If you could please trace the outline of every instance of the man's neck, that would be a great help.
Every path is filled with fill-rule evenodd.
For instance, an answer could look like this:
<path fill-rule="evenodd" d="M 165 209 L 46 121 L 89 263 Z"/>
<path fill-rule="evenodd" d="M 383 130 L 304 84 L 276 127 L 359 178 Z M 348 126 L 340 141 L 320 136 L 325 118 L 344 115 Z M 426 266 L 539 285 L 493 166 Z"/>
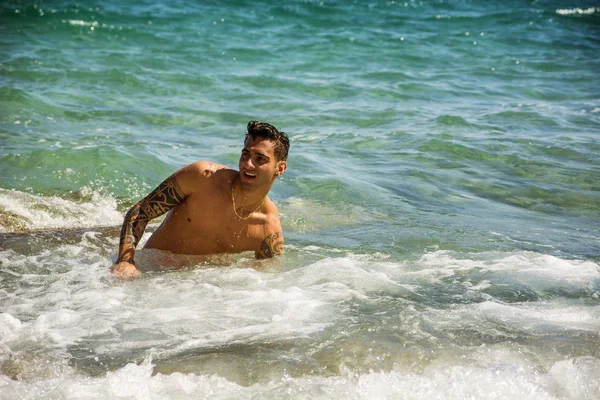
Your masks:
<path fill-rule="evenodd" d="M 248 187 L 242 183 L 238 176 L 233 183 L 233 190 L 232 192 L 236 207 L 239 209 L 247 210 L 252 209 L 261 204 L 266 200 L 270 187 Z"/>

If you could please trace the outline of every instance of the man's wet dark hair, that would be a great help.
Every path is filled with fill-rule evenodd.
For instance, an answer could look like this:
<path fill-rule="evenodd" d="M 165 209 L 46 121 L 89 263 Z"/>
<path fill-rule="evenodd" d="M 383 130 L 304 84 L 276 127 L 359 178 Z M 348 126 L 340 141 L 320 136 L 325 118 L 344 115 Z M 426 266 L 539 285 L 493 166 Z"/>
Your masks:
<path fill-rule="evenodd" d="M 267 123 L 251 120 L 247 126 L 247 133 L 245 137 L 251 136 L 253 140 L 257 137 L 261 137 L 274 142 L 274 150 L 276 158 L 280 161 L 285 161 L 287 158 L 290 145 L 288 135 L 284 132 L 280 131 L 273 126 Z"/>

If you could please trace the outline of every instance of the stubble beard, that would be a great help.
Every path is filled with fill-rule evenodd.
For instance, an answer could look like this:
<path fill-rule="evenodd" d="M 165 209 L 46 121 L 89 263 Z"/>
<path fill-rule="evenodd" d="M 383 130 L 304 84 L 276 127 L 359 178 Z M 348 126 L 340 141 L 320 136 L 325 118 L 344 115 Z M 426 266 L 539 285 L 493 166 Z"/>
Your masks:
<path fill-rule="evenodd" d="M 273 177 L 271 181 L 263 182 L 258 182 L 259 176 L 252 182 L 248 182 L 244 180 L 243 172 L 240 172 L 239 175 L 240 186 L 243 192 L 247 193 L 247 194 L 256 192 L 260 192 L 265 196 L 267 196 L 276 178 L 277 177 Z"/>

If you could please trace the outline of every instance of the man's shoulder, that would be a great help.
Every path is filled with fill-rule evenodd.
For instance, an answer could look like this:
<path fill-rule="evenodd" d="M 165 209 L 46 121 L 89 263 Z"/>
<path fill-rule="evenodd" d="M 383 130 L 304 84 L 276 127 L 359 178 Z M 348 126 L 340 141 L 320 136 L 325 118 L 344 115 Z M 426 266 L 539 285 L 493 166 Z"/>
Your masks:
<path fill-rule="evenodd" d="M 270 200 L 265 201 L 266 208 L 265 213 L 264 227 L 262 231 L 263 235 L 260 246 L 255 252 L 255 256 L 260 259 L 273 257 L 281 254 L 284 246 L 284 238 L 279 216 L 276 205 Z"/>
<path fill-rule="evenodd" d="M 238 172 L 224 165 L 218 163 L 202 160 L 200 160 L 185 167 L 184 170 L 186 170 L 188 174 L 196 180 L 205 181 L 210 181 L 214 184 L 222 185 L 223 184 L 230 184 L 235 177 L 237 176 Z"/>
<path fill-rule="evenodd" d="M 237 172 L 221 164 L 204 160 L 200 160 L 184 167 L 179 170 L 174 174 L 180 186 L 186 194 L 191 194 L 199 190 L 209 190 L 209 188 L 223 187 L 227 182 L 231 182 Z"/>
<path fill-rule="evenodd" d="M 278 210 L 275 204 L 267 197 L 259 211 L 252 214 L 252 218 L 249 220 L 250 224 L 260 228 L 255 232 L 261 232 L 256 236 L 267 235 L 281 230 L 281 224 Z"/>
<path fill-rule="evenodd" d="M 185 169 L 191 172 L 207 178 L 212 176 L 216 173 L 220 171 L 227 173 L 232 170 L 228 167 L 224 165 L 217 163 L 209 161 L 203 160 L 199 160 L 185 167 Z"/>
<path fill-rule="evenodd" d="M 265 216 L 264 223 L 267 227 L 267 231 L 271 233 L 281 230 L 281 226 L 279 214 L 278 209 L 274 202 L 267 197 L 265 200 L 265 206 L 263 210 Z"/>

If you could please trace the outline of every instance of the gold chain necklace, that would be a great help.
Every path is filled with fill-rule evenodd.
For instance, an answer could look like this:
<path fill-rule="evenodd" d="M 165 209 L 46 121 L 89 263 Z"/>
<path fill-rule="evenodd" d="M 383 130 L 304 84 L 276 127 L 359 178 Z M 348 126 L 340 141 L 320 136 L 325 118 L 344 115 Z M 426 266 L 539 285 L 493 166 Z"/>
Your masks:
<path fill-rule="evenodd" d="M 232 182 L 232 200 L 233 210 L 236 216 L 241 219 L 244 220 L 248 219 L 248 218 L 262 206 L 264 202 L 264 197 L 263 200 L 255 210 L 248 214 L 248 216 L 244 217 L 243 217 L 237 213 L 236 208 L 234 193 L 234 185 Z"/>

